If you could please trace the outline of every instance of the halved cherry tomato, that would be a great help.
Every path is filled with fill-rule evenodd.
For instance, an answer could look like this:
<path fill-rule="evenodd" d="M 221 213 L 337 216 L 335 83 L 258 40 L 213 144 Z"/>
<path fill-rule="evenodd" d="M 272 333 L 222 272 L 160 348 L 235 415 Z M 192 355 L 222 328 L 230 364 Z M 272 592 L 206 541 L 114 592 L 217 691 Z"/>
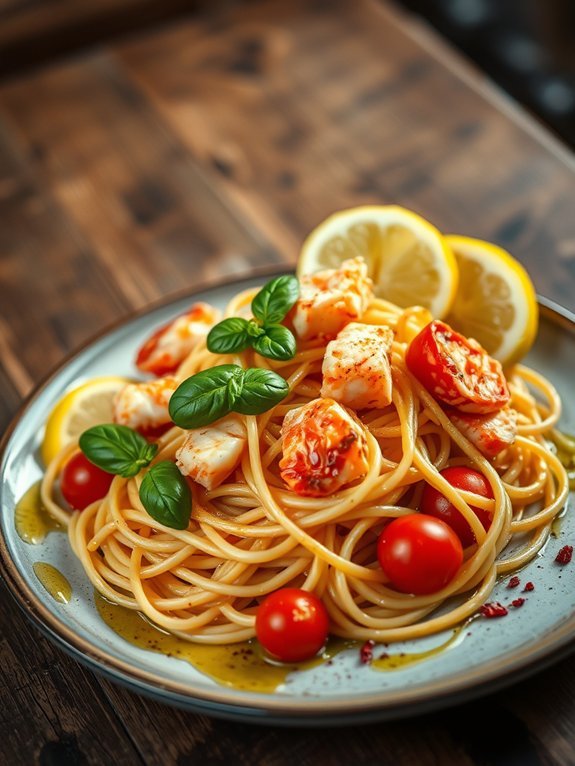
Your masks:
<path fill-rule="evenodd" d="M 412 373 L 435 398 L 464 412 L 485 413 L 497 411 L 509 402 L 510 396 L 506 381 L 500 363 L 490 357 L 486 351 L 473 339 L 468 339 L 456 332 L 448 325 L 438 320 L 434 320 L 424 328 L 411 342 L 406 355 L 406 363 Z"/>
<path fill-rule="evenodd" d="M 255 626 L 257 639 L 270 656 L 284 662 L 300 662 L 314 657 L 325 645 L 329 629 L 329 618 L 326 610 L 320 599 L 312 593 L 296 588 L 284 588 L 270 594 L 260 605 L 257 613 Z"/>
<path fill-rule="evenodd" d="M 402 592 L 423 595 L 436 592 L 447 586 L 456 575 L 463 561 L 463 551 L 461 543 L 454 531 L 443 521 L 425 514 L 414 513 L 393 520 L 382 531 L 378 539 L 377 552 L 379 563 L 394 588 Z"/>
<path fill-rule="evenodd" d="M 82 510 L 95 501 L 102 498 L 107 494 L 114 476 L 104 471 L 90 462 L 83 453 L 79 452 L 70 458 L 63 468 L 60 478 L 60 489 L 67 503 L 76 510 Z"/>
<path fill-rule="evenodd" d="M 207 335 L 209 330 L 219 319 L 221 312 L 208 304 L 200 302 L 193 305 L 190 310 L 164 325 L 154 332 L 145 342 L 138 351 L 136 358 L 136 366 L 144 372 L 148 372 L 160 377 L 174 372 L 187 355 L 198 342 Z"/>
<path fill-rule="evenodd" d="M 450 526 L 460 539 L 463 546 L 467 547 L 475 542 L 475 537 L 468 523 L 450 501 L 436 489 L 427 483 L 422 494 L 420 506 L 422 512 L 440 519 Z M 439 473 L 455 488 L 471 492 L 486 498 L 493 498 L 493 492 L 490 484 L 480 472 L 470 468 L 453 466 L 443 470 Z M 471 507 L 486 531 L 491 523 L 491 515 L 485 510 L 472 506 Z"/>

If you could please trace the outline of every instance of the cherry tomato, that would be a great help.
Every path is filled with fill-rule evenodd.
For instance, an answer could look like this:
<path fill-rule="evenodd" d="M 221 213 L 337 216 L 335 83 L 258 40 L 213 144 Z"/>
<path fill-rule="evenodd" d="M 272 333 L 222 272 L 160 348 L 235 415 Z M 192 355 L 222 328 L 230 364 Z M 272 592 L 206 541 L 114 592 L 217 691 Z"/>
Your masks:
<path fill-rule="evenodd" d="M 63 468 L 60 479 L 60 485 L 61 491 L 67 503 L 74 509 L 82 510 L 96 500 L 103 498 L 108 491 L 114 476 L 102 470 L 90 462 L 81 451 L 70 458 Z"/>
<path fill-rule="evenodd" d="M 326 610 L 320 599 L 312 593 L 296 588 L 284 588 L 270 594 L 260 605 L 257 613 L 255 626 L 257 639 L 270 656 L 284 662 L 297 662 L 309 659 L 315 656 L 325 644 L 329 629 L 329 618 Z"/>
<path fill-rule="evenodd" d="M 420 331 L 410 344 L 406 356 L 406 363 L 411 372 L 435 398 L 464 412 L 485 413 L 497 411 L 509 402 L 510 396 L 506 381 L 500 363 L 490 357 L 487 353 L 475 340 L 466 338 L 441 321 L 435 320 Z"/>
<path fill-rule="evenodd" d="M 452 529 L 445 522 L 425 514 L 415 513 L 395 519 L 383 529 L 378 539 L 377 552 L 379 562 L 393 587 L 402 592 L 423 595 L 441 590 L 455 577 L 463 561 L 463 550 L 460 540 Z"/>
<path fill-rule="evenodd" d="M 422 495 L 420 507 L 423 513 L 440 519 L 450 526 L 460 539 L 463 546 L 467 547 L 475 542 L 475 537 L 468 523 L 457 509 L 437 489 L 426 483 Z M 473 469 L 465 467 L 451 467 L 440 471 L 441 475 L 455 488 L 471 492 L 486 498 L 493 498 L 493 492 L 489 483 L 481 473 Z M 471 506 L 486 531 L 491 523 L 491 515 L 485 510 Z"/>

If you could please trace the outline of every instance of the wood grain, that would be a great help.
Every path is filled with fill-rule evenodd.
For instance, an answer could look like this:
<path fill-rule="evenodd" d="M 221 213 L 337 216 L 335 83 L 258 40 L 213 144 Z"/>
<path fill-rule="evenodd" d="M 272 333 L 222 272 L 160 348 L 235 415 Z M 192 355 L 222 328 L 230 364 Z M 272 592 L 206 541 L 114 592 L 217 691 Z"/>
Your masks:
<path fill-rule="evenodd" d="M 128 311 L 211 278 L 243 273 L 262 263 L 294 264 L 302 240 L 312 227 L 336 209 L 366 203 L 394 202 L 416 209 L 443 229 L 491 239 L 509 248 L 529 268 L 539 291 L 575 309 L 575 164 L 573 156 L 512 106 L 424 29 L 376 0 L 295 1 L 255 0 L 249 3 L 217 2 L 177 23 L 42 69 L 0 86 L 0 428 L 4 427 L 22 397 L 63 355 Z M 0 762 L 10 764 L 228 764 L 278 766 L 283 763 L 418 766 L 571 766 L 575 761 L 575 691 L 569 681 L 575 669 L 573 657 L 503 692 L 414 719 L 338 730 L 284 730 L 221 721 L 164 706 L 93 675 L 51 645 L 27 622 L 2 589 Z"/>

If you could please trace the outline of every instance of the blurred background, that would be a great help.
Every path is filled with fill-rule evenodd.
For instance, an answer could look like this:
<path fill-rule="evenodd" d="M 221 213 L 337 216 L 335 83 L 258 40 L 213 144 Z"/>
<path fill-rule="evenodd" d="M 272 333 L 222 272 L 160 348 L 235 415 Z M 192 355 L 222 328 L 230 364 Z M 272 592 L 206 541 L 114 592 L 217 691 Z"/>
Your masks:
<path fill-rule="evenodd" d="M 465 55 L 472 59 L 487 76 L 526 107 L 550 129 L 571 146 L 575 145 L 575 2 L 571 0 L 395 0 L 396 4 L 413 13 L 431 25 Z M 5 79 L 43 63 L 112 39 L 133 33 L 199 10 L 214 10 L 215 6 L 229 7 L 242 4 L 242 0 L 0 0 L 0 77 Z M 318 4 L 329 6 L 329 0 Z"/>

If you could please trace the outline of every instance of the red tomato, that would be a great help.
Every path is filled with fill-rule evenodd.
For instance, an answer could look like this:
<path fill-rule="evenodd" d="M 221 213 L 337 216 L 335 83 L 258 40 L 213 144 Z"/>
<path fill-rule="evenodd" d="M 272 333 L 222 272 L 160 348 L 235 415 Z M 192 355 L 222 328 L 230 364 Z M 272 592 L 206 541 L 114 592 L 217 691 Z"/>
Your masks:
<path fill-rule="evenodd" d="M 377 552 L 379 562 L 394 588 L 402 592 L 423 595 L 441 590 L 455 577 L 463 561 L 463 550 L 460 540 L 451 528 L 442 521 L 431 516 L 419 513 L 414 513 L 394 520 L 383 529 L 378 539 Z"/>
<path fill-rule="evenodd" d="M 97 467 L 88 460 L 83 453 L 79 452 L 70 458 L 63 468 L 60 479 L 60 488 L 67 503 L 74 509 L 82 510 L 96 500 L 103 498 L 109 489 L 114 476 Z"/>
<path fill-rule="evenodd" d="M 464 412 L 485 413 L 497 411 L 509 402 L 510 396 L 506 381 L 500 363 L 490 357 L 487 353 L 475 340 L 466 338 L 441 321 L 435 320 L 420 331 L 410 344 L 406 356 L 406 363 L 411 372 L 435 398 Z"/>
<path fill-rule="evenodd" d="M 282 662 L 297 662 L 309 659 L 315 656 L 325 644 L 329 629 L 329 618 L 326 610 L 320 599 L 312 593 L 296 588 L 284 588 L 270 594 L 260 605 L 256 617 L 256 637 L 268 654 Z"/>
<path fill-rule="evenodd" d="M 427 483 L 422 494 L 420 507 L 422 512 L 442 520 L 450 526 L 460 539 L 463 546 L 467 547 L 475 542 L 475 537 L 468 523 L 457 509 L 436 489 Z M 493 492 L 489 483 L 481 473 L 473 469 L 465 467 L 451 467 L 440 471 L 441 475 L 455 488 L 471 492 L 486 498 L 493 498 Z M 491 523 L 491 515 L 485 510 L 471 506 L 486 531 Z"/>

